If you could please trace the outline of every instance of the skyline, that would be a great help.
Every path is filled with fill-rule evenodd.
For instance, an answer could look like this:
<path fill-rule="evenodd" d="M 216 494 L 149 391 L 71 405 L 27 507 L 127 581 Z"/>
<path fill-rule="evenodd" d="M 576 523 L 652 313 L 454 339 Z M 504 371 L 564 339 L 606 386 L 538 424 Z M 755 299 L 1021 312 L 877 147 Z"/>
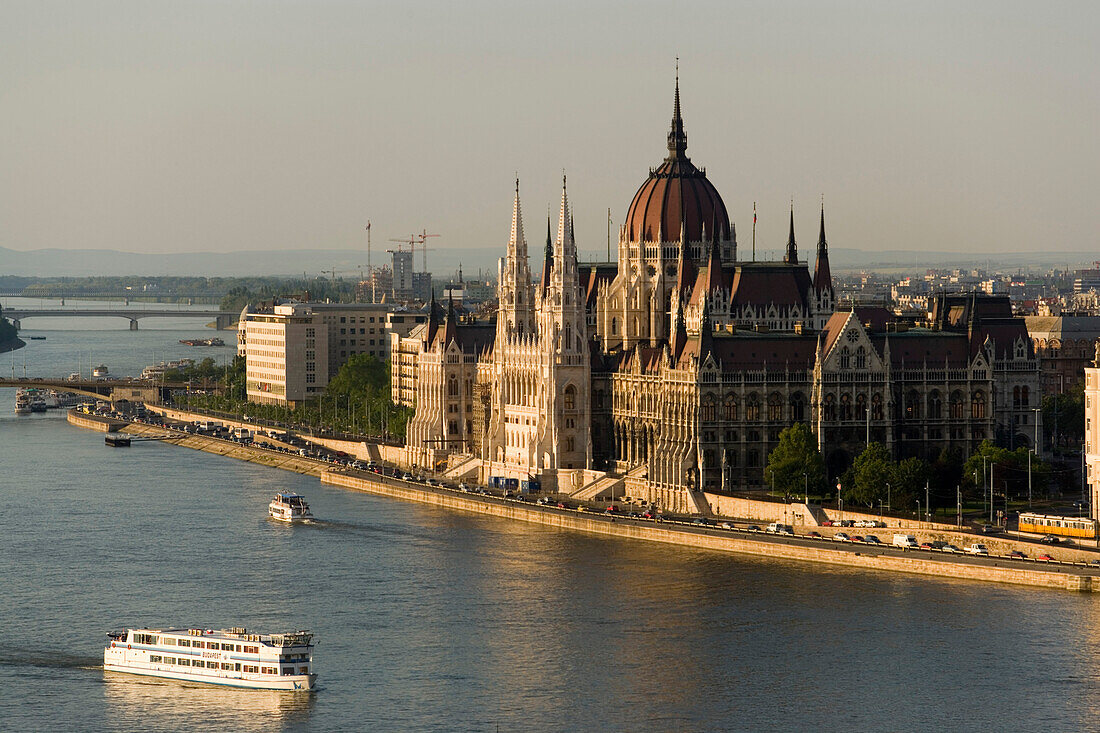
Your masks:
<path fill-rule="evenodd" d="M 1098 105 L 1098 58 L 1086 31 L 1099 12 L 1083 3 L 1041 9 L 1026 4 L 900 8 L 851 3 L 839 6 L 701 3 L 677 18 L 658 4 L 536 7 L 478 2 L 455 8 L 428 3 L 397 5 L 199 3 L 173 18 L 168 4 L 117 3 L 93 9 L 74 3 L 19 3 L 0 39 L 6 165 L 0 168 L 0 246 L 18 251 L 49 248 L 168 252 L 366 248 L 365 222 L 372 221 L 374 265 L 395 239 L 426 228 L 447 259 L 461 249 L 503 248 L 508 234 L 514 176 L 519 174 L 531 246 L 538 247 L 542 207 L 555 204 L 566 169 L 582 256 L 605 251 L 607 208 L 612 209 L 612 244 L 634 191 L 664 156 L 677 54 L 689 155 L 718 187 L 737 229 L 741 257 L 750 252 L 753 201 L 758 208 L 757 252 L 782 250 L 793 197 L 799 246 L 808 255 L 816 238 L 819 200 L 824 195 L 830 245 L 867 251 L 930 250 L 970 252 L 978 257 L 1040 250 L 1095 251 L 1097 150 L 1086 142 Z"/>

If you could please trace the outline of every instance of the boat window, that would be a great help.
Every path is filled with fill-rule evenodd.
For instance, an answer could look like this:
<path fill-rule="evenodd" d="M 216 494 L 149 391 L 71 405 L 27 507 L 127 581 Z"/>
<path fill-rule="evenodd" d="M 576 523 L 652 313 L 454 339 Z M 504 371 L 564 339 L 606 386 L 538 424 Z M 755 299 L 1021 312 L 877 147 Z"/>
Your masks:
<path fill-rule="evenodd" d="M 152 663 L 161 663 L 163 658 L 161 656 L 157 655 L 150 655 L 149 660 Z"/>
<path fill-rule="evenodd" d="M 221 663 L 221 669 L 224 670 L 231 670 L 232 668 L 232 664 L 228 663 Z"/>
<path fill-rule="evenodd" d="M 162 644 L 171 646 L 172 645 L 176 645 L 176 639 L 171 637 L 162 637 Z"/>
<path fill-rule="evenodd" d="M 187 647 L 191 646 L 190 640 L 186 639 L 178 639 L 176 643 L 179 646 L 183 647 Z"/>
<path fill-rule="evenodd" d="M 222 643 L 221 648 L 223 650 L 229 651 L 233 651 L 235 645 L 231 644 L 226 644 Z"/>
<path fill-rule="evenodd" d="M 242 649 L 241 645 L 237 644 L 239 645 L 235 645 L 235 651 L 237 652 L 241 652 L 242 650 Z"/>
<path fill-rule="evenodd" d="M 174 665 L 177 661 L 175 657 L 164 657 L 163 659 L 164 663 Z"/>
<path fill-rule="evenodd" d="M 189 659 L 185 658 L 179 658 L 177 663 L 181 666 L 190 666 L 191 663 Z"/>
<path fill-rule="evenodd" d="M 258 654 L 258 646 L 244 646 L 243 651 L 245 653 L 254 654 Z"/>
<path fill-rule="evenodd" d="M 234 671 L 241 671 L 242 664 L 238 663 L 234 663 L 233 666 Z"/>
<path fill-rule="evenodd" d="M 303 667 L 299 667 L 299 674 L 308 674 L 309 670 L 308 666 L 301 666 Z"/>
<path fill-rule="evenodd" d="M 216 669 L 218 668 L 218 662 L 209 661 L 205 664 L 207 668 Z"/>
<path fill-rule="evenodd" d="M 201 641 L 192 641 L 192 646 L 196 648 L 205 648 L 205 642 Z"/>

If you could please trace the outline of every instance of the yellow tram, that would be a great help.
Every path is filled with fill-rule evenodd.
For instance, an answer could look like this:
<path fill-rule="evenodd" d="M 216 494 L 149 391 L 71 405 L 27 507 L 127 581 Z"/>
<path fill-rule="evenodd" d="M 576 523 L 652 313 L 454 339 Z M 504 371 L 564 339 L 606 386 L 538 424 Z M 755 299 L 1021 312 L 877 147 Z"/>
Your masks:
<path fill-rule="evenodd" d="M 1034 513 L 1020 513 L 1018 523 L 1019 531 L 1070 537 L 1093 539 L 1097 537 L 1097 521 L 1086 517 L 1070 517 L 1046 515 Z"/>

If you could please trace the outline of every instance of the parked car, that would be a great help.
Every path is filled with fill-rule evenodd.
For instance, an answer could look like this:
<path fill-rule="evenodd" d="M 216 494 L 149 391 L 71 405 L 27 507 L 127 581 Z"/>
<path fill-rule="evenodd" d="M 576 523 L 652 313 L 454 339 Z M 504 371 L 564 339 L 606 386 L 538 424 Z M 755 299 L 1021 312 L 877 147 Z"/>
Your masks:
<path fill-rule="evenodd" d="M 985 545 L 981 543 L 973 543 L 967 547 L 965 552 L 975 555 L 988 555 L 989 553 Z"/>
<path fill-rule="evenodd" d="M 752 524 L 754 525 L 749 525 L 746 527 L 746 531 L 753 532 L 760 532 L 761 528 L 759 526 Z"/>
<path fill-rule="evenodd" d="M 1027 555 L 1021 551 L 1017 550 L 1011 550 L 1007 555 L 1008 558 L 1015 559 L 1026 559 Z"/>
<path fill-rule="evenodd" d="M 944 552 L 957 553 L 961 552 L 960 548 L 952 544 L 946 544 L 940 549 Z"/>
<path fill-rule="evenodd" d="M 1060 543 L 1060 539 L 1058 537 L 1051 535 L 1044 535 L 1039 541 L 1041 544 L 1056 545 Z"/>
<path fill-rule="evenodd" d="M 865 543 L 872 544 L 882 544 L 878 538 L 874 535 L 866 535 L 863 540 Z"/>
<path fill-rule="evenodd" d="M 1043 561 L 1053 561 L 1055 558 L 1048 554 L 1044 553 L 1036 557 L 1036 560 Z"/>
<path fill-rule="evenodd" d="M 839 532 L 833 535 L 833 539 L 836 541 L 850 541 L 850 536 L 843 532 Z"/>
<path fill-rule="evenodd" d="M 807 536 L 811 538 L 821 538 L 822 536 L 821 534 L 815 531 L 811 531 Z"/>

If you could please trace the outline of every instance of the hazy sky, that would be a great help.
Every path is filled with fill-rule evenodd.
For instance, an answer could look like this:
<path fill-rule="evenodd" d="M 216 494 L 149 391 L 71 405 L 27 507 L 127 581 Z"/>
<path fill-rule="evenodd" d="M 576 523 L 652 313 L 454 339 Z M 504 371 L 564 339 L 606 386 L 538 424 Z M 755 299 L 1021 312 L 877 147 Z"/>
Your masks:
<path fill-rule="evenodd" d="M 519 172 L 529 242 L 536 251 L 544 234 L 546 205 L 557 206 L 562 168 L 567 171 L 581 250 L 604 251 L 608 207 L 617 226 L 649 168 L 662 161 L 672 104 L 674 58 L 678 55 L 689 153 L 721 192 L 746 252 L 751 238 L 753 200 L 759 203 L 758 250 L 779 250 L 785 241 L 789 200 L 794 197 L 800 244 L 809 252 L 816 240 L 817 203 L 824 194 L 832 245 L 877 250 L 913 248 L 987 253 L 1049 249 L 1099 252 L 1100 11 L 1096 2 L 598 2 L 531 2 L 139 1 L 0 2 L 0 29 L 0 247 L 109 248 L 144 252 L 365 247 L 364 225 L 371 218 L 375 252 L 423 227 L 441 235 L 432 246 L 449 248 L 503 246 L 509 234 L 513 177 Z"/>

